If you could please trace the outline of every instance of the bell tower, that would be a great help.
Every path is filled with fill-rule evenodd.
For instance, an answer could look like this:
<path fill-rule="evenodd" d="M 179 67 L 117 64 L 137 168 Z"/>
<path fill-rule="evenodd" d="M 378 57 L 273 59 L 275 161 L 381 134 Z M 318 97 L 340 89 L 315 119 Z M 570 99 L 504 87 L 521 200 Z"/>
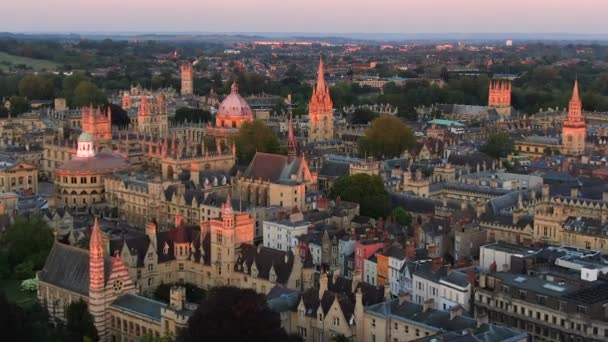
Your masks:
<path fill-rule="evenodd" d="M 571 99 L 569 103 L 569 108 L 568 115 L 562 126 L 562 145 L 564 154 L 579 154 L 583 153 L 585 149 L 586 129 L 586 124 L 582 112 L 582 103 L 579 96 L 578 80 L 576 80 L 574 86 Z"/>
<path fill-rule="evenodd" d="M 488 106 L 493 108 L 497 111 L 499 115 L 503 116 L 507 116 L 511 115 L 511 81 L 507 79 L 490 79 L 488 102 Z"/>
<path fill-rule="evenodd" d="M 193 75 L 192 64 L 189 62 L 183 62 L 181 66 L 181 95 L 193 95 Z"/>

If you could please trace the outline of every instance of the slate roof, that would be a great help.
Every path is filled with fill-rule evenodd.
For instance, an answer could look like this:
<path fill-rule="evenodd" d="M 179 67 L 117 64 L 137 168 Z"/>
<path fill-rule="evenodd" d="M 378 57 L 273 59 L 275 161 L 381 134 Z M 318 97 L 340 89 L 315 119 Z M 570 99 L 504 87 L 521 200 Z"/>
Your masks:
<path fill-rule="evenodd" d="M 330 160 L 323 161 L 323 163 L 321 168 L 319 172 L 319 176 L 332 177 L 338 177 L 342 176 L 349 175 L 350 171 L 350 164 L 346 162 Z"/>
<path fill-rule="evenodd" d="M 134 294 L 127 294 L 119 297 L 114 300 L 111 305 L 113 307 L 133 313 L 139 316 L 143 316 L 159 322 L 161 321 L 161 310 L 167 306 L 168 304 Z"/>
<path fill-rule="evenodd" d="M 276 282 L 282 284 L 286 284 L 292 271 L 294 262 L 294 254 L 290 252 L 286 252 L 259 246 L 259 248 L 253 245 L 247 244 L 242 244 L 238 257 L 234 265 L 234 271 L 251 275 L 252 267 L 254 260 L 258 271 L 258 278 L 269 279 L 270 271 L 273 267 L 276 275 Z M 246 272 L 244 266 L 247 266 Z"/>
<path fill-rule="evenodd" d="M 86 297 L 89 295 L 89 251 L 57 242 L 54 243 L 43 267 L 37 274 L 40 281 L 80 294 Z M 111 271 L 112 263 L 111 257 L 106 256 L 104 259 L 104 282 L 107 280 Z"/>
<path fill-rule="evenodd" d="M 424 324 L 438 329 L 443 329 L 449 331 L 457 331 L 475 328 L 477 324 L 476 320 L 472 318 L 458 315 L 450 320 L 450 313 L 446 311 L 437 310 L 430 308 L 424 311 L 423 306 L 412 302 L 406 301 L 399 303 L 399 299 L 395 299 L 366 307 L 364 311 L 384 317 L 392 317 L 395 319 L 408 320 Z"/>
<path fill-rule="evenodd" d="M 291 181 L 291 175 L 296 173 L 299 169 L 301 164 L 306 161 L 301 157 L 294 158 L 292 161 L 289 161 L 288 156 L 276 154 L 257 152 L 249 165 L 243 174 L 243 178 L 260 179 L 273 182 L 286 181 Z"/>
<path fill-rule="evenodd" d="M 352 280 L 341 277 L 337 277 L 334 283 L 332 277 L 328 277 L 328 290 L 324 292 L 319 301 L 319 288 L 311 288 L 307 290 L 302 294 L 302 298 L 306 311 L 306 315 L 314 317 L 320 305 L 325 316 L 336 299 L 337 299 L 346 320 L 350 319 L 354 313 L 355 301 L 355 294 L 357 289 L 361 289 L 363 306 L 366 306 L 382 302 L 384 299 L 384 287 L 376 287 L 370 284 L 364 283 L 359 283 L 356 288 L 352 292 Z"/>
<path fill-rule="evenodd" d="M 483 165 L 484 160 L 487 166 L 491 166 L 493 161 L 495 161 L 493 158 L 486 154 L 481 152 L 475 152 L 470 154 L 464 154 L 460 155 L 456 154 L 451 154 L 447 160 L 452 164 L 462 166 L 468 165 L 475 168 L 477 164 Z"/>

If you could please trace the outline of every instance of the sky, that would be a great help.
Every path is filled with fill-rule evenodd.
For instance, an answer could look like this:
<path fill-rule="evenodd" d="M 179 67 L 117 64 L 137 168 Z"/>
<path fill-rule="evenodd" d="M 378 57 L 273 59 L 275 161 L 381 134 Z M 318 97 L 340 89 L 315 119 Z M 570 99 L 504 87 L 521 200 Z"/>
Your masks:
<path fill-rule="evenodd" d="M 0 20 L 0 31 L 17 32 L 71 32 L 75 33 L 96 32 L 270 32 L 349 33 L 543 33 L 608 34 L 606 19 L 608 12 L 608 0 L 366 0 L 161 0 L 5 0 L 1 6 L 3 14 Z"/>

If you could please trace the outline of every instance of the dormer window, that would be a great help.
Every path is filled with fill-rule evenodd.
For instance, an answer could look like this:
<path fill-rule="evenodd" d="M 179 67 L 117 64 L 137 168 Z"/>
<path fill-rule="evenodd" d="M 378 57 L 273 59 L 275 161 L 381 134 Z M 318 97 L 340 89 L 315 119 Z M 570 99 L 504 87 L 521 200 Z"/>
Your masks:
<path fill-rule="evenodd" d="M 169 245 L 165 242 L 163 249 L 163 254 L 167 255 L 169 251 Z"/>

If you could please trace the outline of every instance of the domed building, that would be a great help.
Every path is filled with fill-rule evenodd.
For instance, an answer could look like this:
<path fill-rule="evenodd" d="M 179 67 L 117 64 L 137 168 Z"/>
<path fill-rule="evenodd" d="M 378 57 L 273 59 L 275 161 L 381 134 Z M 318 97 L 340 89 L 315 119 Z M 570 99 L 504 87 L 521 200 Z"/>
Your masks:
<path fill-rule="evenodd" d="M 231 93 L 220 103 L 216 117 L 215 126 L 208 128 L 208 134 L 216 137 L 225 138 L 235 134 L 244 122 L 249 122 L 254 120 L 253 112 L 251 108 L 241 95 L 238 92 L 238 86 L 234 82 L 231 87 Z"/>
<path fill-rule="evenodd" d="M 86 132 L 84 132 L 79 136 L 76 157 L 58 166 L 55 173 L 55 187 L 61 203 L 65 206 L 72 207 L 86 207 L 94 203 L 102 202 L 104 194 L 104 178 L 114 172 L 125 171 L 131 167 L 128 160 L 117 154 L 96 153 L 93 136 Z"/>

